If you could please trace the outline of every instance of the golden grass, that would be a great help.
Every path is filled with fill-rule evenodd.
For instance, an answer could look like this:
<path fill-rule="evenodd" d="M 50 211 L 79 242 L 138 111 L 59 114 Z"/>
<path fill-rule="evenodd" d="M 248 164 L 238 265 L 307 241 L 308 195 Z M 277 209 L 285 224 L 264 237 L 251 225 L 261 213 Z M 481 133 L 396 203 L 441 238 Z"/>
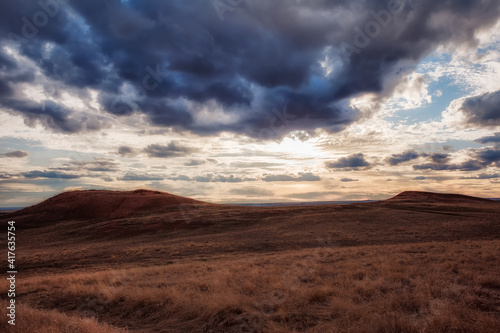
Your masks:
<path fill-rule="evenodd" d="M 0 332 L 10 333 L 11 332 L 56 333 L 124 333 L 128 331 L 121 330 L 99 322 L 94 318 L 72 316 L 53 310 L 42 310 L 34 309 L 28 306 L 22 304 L 16 306 L 17 315 L 16 317 L 15 326 L 8 324 L 6 320 L 0 320 Z M 2 313 L 5 318 L 5 309 L 9 302 L 1 300 L 0 305 L 3 310 Z"/>
<path fill-rule="evenodd" d="M 16 282 L 17 325 L 15 330 L 1 320 L 0 332 L 108 332 L 126 330 L 133 332 L 397 332 L 403 333 L 452 332 L 496 332 L 500 324 L 500 204 L 492 202 L 468 202 L 440 203 L 387 201 L 367 204 L 259 208 L 209 205 L 195 206 L 189 210 L 153 205 L 158 209 L 125 218 L 108 219 L 104 209 L 100 214 L 106 218 L 68 220 L 65 213 L 40 215 L 38 211 L 16 217 L 19 228 L 16 232 L 16 266 L 19 271 Z M 5 318 L 6 294 L 0 294 L 1 316 Z M 7 290 L 6 279 L 0 281 L 0 289 Z"/>
<path fill-rule="evenodd" d="M 204 261 L 187 261 L 161 266 L 83 273 L 70 273 L 23 277 L 18 278 L 18 302 L 26 305 L 18 309 L 20 325 L 27 328 L 17 332 L 63 332 L 68 325 L 76 325 L 81 332 L 113 332 L 104 323 L 136 332 L 482 332 L 496 332 L 500 324 L 500 240 L 437 242 L 408 245 L 368 246 L 346 248 L 324 247 L 285 252 L 277 254 L 239 255 L 229 258 Z"/>

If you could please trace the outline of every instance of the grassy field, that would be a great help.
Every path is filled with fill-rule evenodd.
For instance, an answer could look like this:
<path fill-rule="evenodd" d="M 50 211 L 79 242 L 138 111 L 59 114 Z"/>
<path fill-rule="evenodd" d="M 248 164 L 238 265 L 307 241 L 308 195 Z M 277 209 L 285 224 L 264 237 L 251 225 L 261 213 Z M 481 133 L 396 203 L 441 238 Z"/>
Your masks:
<path fill-rule="evenodd" d="M 278 207 L 266 208 L 221 206 L 197 204 L 189 209 L 189 223 L 180 224 L 177 210 L 109 221 L 102 218 L 65 220 L 56 217 L 37 223 L 34 213 L 14 216 L 18 225 L 18 278 L 16 284 L 17 315 L 15 328 L 0 320 L 0 332 L 413 332 L 497 332 L 500 325 L 500 204 L 485 202 L 386 202 L 336 206 Z M 3 293 L 0 302 L 4 319 L 8 299 Z M 7 279 L 1 281 L 2 290 L 8 290 Z"/>

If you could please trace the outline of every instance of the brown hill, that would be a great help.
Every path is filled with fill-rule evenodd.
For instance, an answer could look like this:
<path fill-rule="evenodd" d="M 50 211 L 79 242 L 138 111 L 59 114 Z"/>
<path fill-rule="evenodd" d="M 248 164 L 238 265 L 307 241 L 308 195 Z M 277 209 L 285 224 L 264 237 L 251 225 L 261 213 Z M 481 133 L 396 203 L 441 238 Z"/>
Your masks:
<path fill-rule="evenodd" d="M 140 189 L 133 191 L 84 190 L 65 192 L 48 199 L 36 205 L 21 210 L 9 215 L 9 218 L 31 215 L 30 216 L 36 215 L 37 219 L 45 221 L 78 220 L 113 219 L 127 217 L 141 216 L 153 214 L 166 213 L 176 209 L 181 205 L 210 205 L 210 204 L 192 199 L 174 195 L 165 192 L 153 191 Z"/>
<path fill-rule="evenodd" d="M 458 194 L 432 193 L 434 192 L 409 191 L 405 191 L 387 200 L 387 201 L 392 202 L 424 203 L 433 203 L 456 204 L 458 205 L 466 203 L 496 203 L 492 200 L 470 196 Z"/>

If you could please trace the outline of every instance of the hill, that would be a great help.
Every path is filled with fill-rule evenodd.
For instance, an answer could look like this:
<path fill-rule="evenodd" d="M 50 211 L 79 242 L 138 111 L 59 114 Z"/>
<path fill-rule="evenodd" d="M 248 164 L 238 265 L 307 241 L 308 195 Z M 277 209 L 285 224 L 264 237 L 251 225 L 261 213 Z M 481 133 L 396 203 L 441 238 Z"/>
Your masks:
<path fill-rule="evenodd" d="M 399 194 L 392 198 L 388 199 L 388 201 L 393 202 L 425 203 L 442 203 L 458 205 L 466 203 L 492 203 L 493 200 L 458 194 L 435 193 L 431 192 L 411 191 L 406 191 Z"/>
<path fill-rule="evenodd" d="M 50 221 L 79 220 L 111 219 L 167 213 L 176 209 L 181 205 L 192 205 L 209 204 L 192 199 L 174 195 L 164 192 L 140 189 L 133 191 L 80 190 L 61 193 L 38 204 L 18 211 L 7 217 L 12 218 L 27 216 L 36 216 L 36 220 Z"/>

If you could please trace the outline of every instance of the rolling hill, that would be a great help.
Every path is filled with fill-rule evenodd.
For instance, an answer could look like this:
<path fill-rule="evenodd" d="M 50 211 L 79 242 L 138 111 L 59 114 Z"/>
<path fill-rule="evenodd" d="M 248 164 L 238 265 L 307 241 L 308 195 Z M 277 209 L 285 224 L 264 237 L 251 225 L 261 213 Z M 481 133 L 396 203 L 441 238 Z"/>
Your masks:
<path fill-rule="evenodd" d="M 443 203 L 455 205 L 466 204 L 470 203 L 474 204 L 481 203 L 488 204 L 492 204 L 493 200 L 470 196 L 458 194 L 449 194 L 428 192 L 414 191 L 405 191 L 387 200 L 393 202 L 425 203 Z"/>

